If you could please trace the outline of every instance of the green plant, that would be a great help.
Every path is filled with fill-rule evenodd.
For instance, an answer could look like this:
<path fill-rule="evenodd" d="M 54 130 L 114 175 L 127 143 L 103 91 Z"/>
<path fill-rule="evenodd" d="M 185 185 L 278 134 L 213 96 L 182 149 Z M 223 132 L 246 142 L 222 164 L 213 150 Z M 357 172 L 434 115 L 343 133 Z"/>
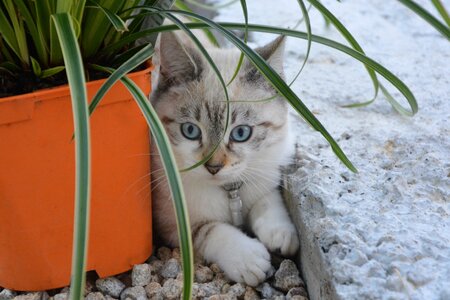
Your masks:
<path fill-rule="evenodd" d="M 68 82 L 71 90 L 74 119 L 77 169 L 76 186 L 76 209 L 72 277 L 71 299 L 81 299 L 84 281 L 84 268 L 86 259 L 90 177 L 90 144 L 88 119 L 109 88 L 120 79 L 125 84 L 133 95 L 150 127 L 162 157 L 176 210 L 184 271 L 184 299 L 189 299 L 193 281 L 193 259 L 188 218 L 179 174 L 163 127 L 147 98 L 125 75 L 152 57 L 154 45 L 135 43 L 140 39 L 163 31 L 184 30 L 192 39 L 215 71 L 226 92 L 227 84 L 202 45 L 190 31 L 195 28 L 215 29 L 243 52 L 235 71 L 239 71 L 244 55 L 250 60 L 275 88 L 296 110 L 308 123 L 325 137 L 338 157 L 352 172 L 357 170 L 328 132 L 291 89 L 265 61 L 242 41 L 232 33 L 231 29 L 243 30 L 246 38 L 249 31 L 256 31 L 283 34 L 307 40 L 308 44 L 306 58 L 298 74 L 306 63 L 311 45 L 318 43 L 334 48 L 351 56 L 363 63 L 373 84 L 374 96 L 368 101 L 348 106 L 352 107 L 370 104 L 376 99 L 380 90 L 395 109 L 403 114 L 414 115 L 418 109 L 414 96 L 406 85 L 387 69 L 365 55 L 363 49 L 341 22 L 318 0 L 308 0 L 310 5 L 322 13 L 328 24 L 334 26 L 348 42 L 349 46 L 312 34 L 307 8 L 303 0 L 297 0 L 305 23 L 306 32 L 262 25 L 248 24 L 246 0 L 240 0 L 245 19 L 245 23 L 216 23 L 189 10 L 182 1 L 177 1 L 178 10 L 170 10 L 174 1 L 142 0 L 119 1 L 107 0 L 36 0 L 32 1 L 16 0 L 4 0 L 0 5 L 0 85 L 7 88 L 0 91 L 0 96 L 18 88 L 11 84 L 18 78 L 26 78 L 27 90 L 58 83 Z M 440 0 L 431 0 L 446 24 L 442 22 L 411 0 L 399 0 L 442 33 L 446 38 L 450 40 L 449 17 Z M 88 108 L 85 84 L 86 77 L 95 78 L 110 75 Z M 410 105 L 410 110 L 401 106 L 378 80 L 378 75 L 383 76 L 404 95 Z M 189 17 L 196 22 L 182 23 L 177 15 Z M 151 18 L 151 28 L 142 28 L 145 18 Z M 175 25 L 161 25 L 163 18 L 169 18 Z M 188 169 L 198 166 L 205 161 L 207 157 Z M 270 99 L 256 99 L 255 101 L 270 101 Z M 194 0 L 187 1 L 196 4 Z"/>

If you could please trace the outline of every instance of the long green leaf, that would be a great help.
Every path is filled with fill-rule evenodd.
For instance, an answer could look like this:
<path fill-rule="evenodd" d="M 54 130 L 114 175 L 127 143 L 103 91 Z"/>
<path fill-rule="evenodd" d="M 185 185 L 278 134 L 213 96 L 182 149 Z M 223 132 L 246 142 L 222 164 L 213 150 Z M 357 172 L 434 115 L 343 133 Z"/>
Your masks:
<path fill-rule="evenodd" d="M 411 0 L 397 0 L 401 3 L 407 7 L 415 13 L 422 18 L 432 26 L 438 31 L 445 37 L 449 40 L 450 40 L 450 28 L 444 24 L 419 5 L 415 2 Z"/>
<path fill-rule="evenodd" d="M 4 12 L 1 8 L 0 11 L 0 36 L 11 49 L 17 56 L 19 59 L 21 55 L 17 40 L 15 34 L 14 30 L 8 19 L 4 13 Z"/>
<path fill-rule="evenodd" d="M 111 87 L 126 74 L 145 62 L 150 59 L 154 52 L 153 44 L 148 44 L 131 58 L 112 73 L 103 84 L 97 92 L 94 97 L 89 106 L 89 113 L 92 114 L 99 103 L 104 96 Z"/>
<path fill-rule="evenodd" d="M 96 8 L 100 10 L 107 17 L 110 22 L 118 32 L 121 32 L 128 31 L 127 25 L 125 23 L 118 15 L 114 13 L 97 3 L 96 1 L 88 0 L 88 7 Z"/>
<path fill-rule="evenodd" d="M 440 0 L 431 0 L 433 4 L 446 23 L 449 28 L 450 26 L 450 17 L 445 7 Z"/>
<path fill-rule="evenodd" d="M 237 76 L 241 68 L 243 61 L 244 57 L 244 53 L 242 51 L 241 53 L 238 62 L 238 63 L 235 69 L 234 73 L 229 81 L 227 85 L 230 85 L 234 80 Z M 248 14 L 247 5 L 245 0 L 240 0 L 242 10 L 244 17 L 245 24 L 248 25 Z M 248 39 L 248 28 L 246 28 L 244 32 L 244 43 L 247 43 Z"/>
<path fill-rule="evenodd" d="M 19 52 L 19 57 L 25 66 L 30 66 L 29 57 L 29 53 L 26 38 L 25 30 L 22 19 L 18 17 L 18 13 L 16 9 L 12 0 L 4 0 L 4 4 L 12 23 L 12 25 Z"/>
<path fill-rule="evenodd" d="M 312 32 L 310 20 L 308 10 L 305 5 L 303 1 L 304 0 L 298 0 L 298 2 L 302 11 L 303 18 L 305 22 L 305 26 L 307 34 L 308 34 L 306 54 L 300 69 L 289 85 L 290 86 L 295 82 L 300 75 L 306 65 L 307 62 L 309 58 L 312 42 L 311 38 Z"/>
<path fill-rule="evenodd" d="M 205 34 L 211 43 L 216 46 L 219 46 L 219 44 L 217 40 L 212 32 L 206 28 L 203 30 Z M 175 7 L 180 10 L 191 12 L 194 12 L 181 0 L 175 0 Z M 193 19 L 190 20 L 193 22 L 197 22 L 197 20 Z"/>
<path fill-rule="evenodd" d="M 35 6 L 35 10 L 37 26 L 37 29 L 41 37 L 40 38 L 45 41 L 44 44 L 48 44 L 50 37 L 50 18 L 51 12 L 52 14 L 51 7 L 49 1 L 45 0 L 35 0 L 34 2 Z"/>
<path fill-rule="evenodd" d="M 186 2 L 194 5 L 201 8 L 208 10 L 216 10 L 227 7 L 235 3 L 240 0 L 232 0 L 224 3 L 216 4 L 205 4 L 195 0 L 186 0 Z"/>
<path fill-rule="evenodd" d="M 112 27 L 111 23 L 106 15 L 97 9 L 90 9 L 85 12 L 85 15 L 82 29 L 84 33 L 81 38 L 80 42 L 83 50 L 84 58 L 90 58 L 97 54 L 98 50 L 101 46 L 104 40 L 105 36 L 107 36 L 108 32 Z M 117 13 L 121 8 L 124 2 L 120 1 L 104 1 L 100 2 L 96 1 L 106 10 L 107 10 L 113 14 L 117 14 Z"/>
<path fill-rule="evenodd" d="M 72 266 L 72 277 L 70 293 L 70 300 L 76 300 L 83 299 L 83 295 L 85 282 L 85 270 L 87 257 L 89 226 L 89 213 L 90 191 L 90 141 L 89 118 L 87 100 L 87 94 L 82 59 L 75 33 L 69 13 L 54 14 L 52 17 L 60 43 L 64 60 L 71 94 L 75 132 L 76 164 L 75 205 L 73 251 Z"/>
<path fill-rule="evenodd" d="M 347 41 L 351 46 L 355 50 L 364 54 L 365 54 L 362 48 L 353 36 L 347 29 L 339 20 L 339 19 L 332 14 L 326 7 L 317 0 L 308 0 L 316 9 L 320 11 L 323 16 L 336 28 Z M 354 104 L 346 105 L 346 107 L 351 107 L 362 106 L 367 105 L 371 103 L 377 98 L 379 90 L 379 82 L 377 77 L 374 71 L 366 66 L 365 67 L 371 79 L 373 85 L 374 93 L 373 97 L 369 100 L 362 103 L 358 103 Z"/>
<path fill-rule="evenodd" d="M 137 86 L 131 80 L 126 77 L 122 77 L 121 81 L 129 90 L 139 106 L 144 117 L 149 125 L 161 158 L 169 185 L 176 214 L 177 220 L 177 225 L 181 250 L 183 267 L 183 299 L 188 300 L 191 298 L 193 278 L 193 259 L 192 244 L 189 220 L 188 213 L 179 172 L 176 163 L 173 153 L 170 146 L 170 141 L 159 118 L 147 98 Z M 112 72 L 112 69 L 96 66 L 95 68 L 102 71 Z"/>
<path fill-rule="evenodd" d="M 45 41 L 42 36 L 39 34 L 37 26 L 34 18 L 23 0 L 15 0 L 15 4 L 16 4 L 19 10 L 20 14 L 23 18 L 25 22 L 30 33 L 30 35 L 33 41 L 33 45 L 36 50 L 38 57 L 40 62 L 43 67 L 48 67 L 48 55 L 46 47 Z"/>

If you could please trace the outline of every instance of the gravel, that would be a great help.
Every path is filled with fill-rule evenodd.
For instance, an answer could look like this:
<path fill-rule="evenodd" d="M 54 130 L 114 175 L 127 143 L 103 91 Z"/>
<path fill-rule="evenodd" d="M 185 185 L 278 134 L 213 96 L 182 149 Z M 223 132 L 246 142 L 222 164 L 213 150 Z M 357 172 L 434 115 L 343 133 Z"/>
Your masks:
<path fill-rule="evenodd" d="M 120 300 L 147 300 L 147 294 L 145 289 L 141 286 L 132 286 L 134 287 L 129 287 L 124 290 L 123 291 L 120 295 Z"/>
<path fill-rule="evenodd" d="M 13 299 L 16 295 L 16 292 L 8 289 L 2 289 L 4 290 L 0 291 L 0 300 L 9 300 Z"/>
<path fill-rule="evenodd" d="M 147 264 L 134 265 L 131 276 L 133 286 L 144 286 L 150 283 L 152 279 L 151 265 Z"/>
<path fill-rule="evenodd" d="M 125 284 L 118 279 L 114 277 L 107 277 L 109 278 L 98 279 L 96 282 L 96 286 L 98 290 L 106 295 L 109 295 L 115 298 L 118 298 L 123 290 L 125 289 Z"/>
<path fill-rule="evenodd" d="M 85 300 L 112 300 L 116 299 L 125 300 L 178 300 L 182 292 L 183 280 L 178 247 L 172 250 L 163 246 L 155 251 L 156 255 L 149 258 L 146 263 L 135 265 L 132 270 L 112 277 L 98 279 L 88 276 L 85 294 Z M 195 263 L 195 281 L 193 287 L 193 299 L 226 300 L 234 300 L 238 299 L 251 300 L 263 299 L 272 300 L 287 300 L 292 299 L 307 300 L 307 294 L 302 280 L 299 276 L 299 272 L 294 262 L 288 259 L 284 259 L 273 255 L 273 262 L 275 271 L 266 281 L 255 288 L 230 281 L 216 264 Z M 68 300 L 69 287 L 59 289 L 46 292 L 18 293 L 6 289 L 0 290 L 0 300 Z"/>

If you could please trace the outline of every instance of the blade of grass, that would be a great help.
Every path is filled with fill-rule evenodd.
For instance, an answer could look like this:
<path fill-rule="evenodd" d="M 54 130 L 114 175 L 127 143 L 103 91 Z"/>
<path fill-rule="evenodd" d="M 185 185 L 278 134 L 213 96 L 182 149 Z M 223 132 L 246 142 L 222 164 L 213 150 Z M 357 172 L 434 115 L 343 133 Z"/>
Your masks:
<path fill-rule="evenodd" d="M 237 76 L 241 68 L 243 61 L 244 57 L 244 54 L 245 53 L 241 52 L 238 62 L 238 63 L 232 76 L 232 77 L 227 84 L 228 87 L 234 80 Z M 245 0 L 240 0 L 242 10 L 244 17 L 245 24 L 248 25 L 248 16 L 247 5 Z M 247 45 L 248 37 L 248 29 L 246 26 L 244 33 L 244 43 L 246 43 Z"/>
<path fill-rule="evenodd" d="M 50 77 L 57 74 L 58 73 L 64 70 L 66 68 L 63 66 L 58 66 L 54 67 L 43 70 L 42 71 L 40 78 L 45 78 Z"/>
<path fill-rule="evenodd" d="M 450 17 L 445 7 L 440 0 L 431 0 L 436 9 L 439 13 L 446 23 L 449 28 L 450 26 Z"/>
<path fill-rule="evenodd" d="M 158 149 L 169 185 L 177 219 L 177 226 L 182 257 L 183 269 L 183 299 L 187 300 L 191 299 L 193 278 L 193 258 L 191 234 L 190 229 L 189 218 L 180 176 L 173 153 L 170 146 L 170 142 L 163 125 L 159 119 L 154 109 L 151 105 L 147 98 L 137 86 L 128 77 L 122 77 L 121 81 L 130 91 L 137 103 L 150 128 Z M 113 72 L 113 69 L 95 66 L 96 69 L 108 72 Z"/>
<path fill-rule="evenodd" d="M 216 46 L 219 46 L 219 44 L 217 40 L 212 32 L 206 28 L 204 29 L 202 29 L 205 34 L 211 43 Z M 175 0 L 175 7 L 180 10 L 186 11 L 193 12 L 185 3 L 180 0 Z M 196 22 L 195 18 L 194 20 L 190 20 L 193 22 Z"/>
<path fill-rule="evenodd" d="M 19 53 L 19 57 L 21 61 L 24 66 L 30 66 L 28 46 L 27 44 L 25 30 L 22 19 L 18 17 L 19 14 L 12 0 L 4 0 L 4 4 L 7 11 L 12 24 L 12 27 L 14 31 L 15 39 L 16 39 Z"/>
<path fill-rule="evenodd" d="M 154 53 L 153 45 L 148 44 L 131 58 L 126 62 L 124 63 L 109 76 L 99 89 L 93 98 L 89 106 L 89 114 L 91 115 L 101 100 L 110 88 L 119 80 L 126 74 L 145 62 L 149 60 Z"/>
<path fill-rule="evenodd" d="M 365 53 L 362 48 L 353 36 L 347 29 L 339 20 L 339 19 L 332 14 L 323 4 L 316 0 L 308 0 L 326 19 L 330 21 L 330 22 L 341 34 L 347 41 L 351 46 L 355 50 L 360 52 L 365 55 Z M 373 97 L 369 100 L 362 103 L 360 103 L 345 105 L 342 107 L 354 107 L 367 105 L 374 102 L 378 95 L 379 89 L 379 82 L 377 77 L 374 71 L 366 66 L 365 67 L 371 79 L 373 85 L 374 93 Z"/>
<path fill-rule="evenodd" d="M 97 54 L 98 50 L 101 46 L 103 42 L 104 38 L 108 33 L 112 25 L 107 16 L 102 12 L 97 9 L 91 9 L 86 9 L 83 25 L 83 31 L 84 33 L 80 39 L 80 43 L 83 50 L 83 57 L 89 58 Z M 123 1 L 101 1 L 103 2 L 98 2 L 104 9 L 109 11 L 113 14 L 117 14 L 118 10 L 122 7 Z"/>
<path fill-rule="evenodd" d="M 76 172 L 75 195 L 74 235 L 73 244 L 72 271 L 72 277 L 70 293 L 70 300 L 76 300 L 83 299 L 83 295 L 85 282 L 85 271 L 87 256 L 88 241 L 89 219 L 90 185 L 90 140 L 89 119 L 87 101 L 87 94 L 82 59 L 71 18 L 68 13 L 52 14 L 52 18 L 60 42 L 71 94 L 74 124 L 75 134 Z"/>
<path fill-rule="evenodd" d="M 33 41 L 33 45 L 36 50 L 39 60 L 43 67 L 48 67 L 48 55 L 46 47 L 45 41 L 39 33 L 35 21 L 35 19 L 30 12 L 28 8 L 25 4 L 23 0 L 15 0 L 15 3 L 19 10 L 20 14 L 23 18 L 27 26 L 27 30 L 30 30 L 30 35 Z"/>
<path fill-rule="evenodd" d="M 227 7 L 235 3 L 240 0 L 231 0 L 231 1 L 219 4 L 210 4 L 212 5 L 204 4 L 203 3 L 193 0 L 186 0 L 186 2 L 194 5 L 201 8 L 208 10 L 216 10 Z"/>
<path fill-rule="evenodd" d="M 36 18 L 37 31 L 46 48 L 46 53 L 50 53 L 49 43 L 50 35 L 50 23 L 51 7 L 49 1 L 45 0 L 35 0 L 34 3 Z M 47 66 L 50 62 L 50 58 L 47 58 Z"/>
<path fill-rule="evenodd" d="M 308 37 L 307 42 L 307 48 L 304 60 L 302 65 L 298 72 L 289 85 L 290 86 L 297 80 L 304 68 L 309 58 L 312 42 L 311 36 L 312 34 L 311 24 L 310 21 L 308 9 L 306 7 L 303 0 L 298 0 L 298 2 L 302 11 L 303 18 L 305 22 L 305 26 Z"/>
<path fill-rule="evenodd" d="M 450 40 L 450 28 L 444 24 L 419 5 L 415 2 L 411 0 L 397 0 L 401 3 L 407 7 L 415 13 L 422 18 L 432 26 L 438 31 L 445 37 L 449 40 Z"/>
<path fill-rule="evenodd" d="M 91 0 L 88 0 L 88 8 L 94 8 L 98 9 L 103 13 L 118 32 L 123 32 L 128 30 L 127 26 L 123 20 L 116 14 L 107 9 L 96 2 Z"/>
<path fill-rule="evenodd" d="M 0 9 L 0 35 L 5 42 L 10 48 L 18 58 L 21 58 L 21 55 L 17 40 L 15 35 L 14 30 L 5 14 L 4 13 L 2 9 Z"/>

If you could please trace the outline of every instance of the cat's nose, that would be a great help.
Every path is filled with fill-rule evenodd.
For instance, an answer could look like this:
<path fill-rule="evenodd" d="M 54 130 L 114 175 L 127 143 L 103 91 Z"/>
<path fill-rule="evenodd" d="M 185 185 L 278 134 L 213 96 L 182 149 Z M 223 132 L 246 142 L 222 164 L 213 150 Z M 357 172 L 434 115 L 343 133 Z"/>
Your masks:
<path fill-rule="evenodd" d="M 223 167 L 224 165 L 220 163 L 216 164 L 205 163 L 204 165 L 207 170 L 213 175 L 214 175 L 220 171 Z"/>

